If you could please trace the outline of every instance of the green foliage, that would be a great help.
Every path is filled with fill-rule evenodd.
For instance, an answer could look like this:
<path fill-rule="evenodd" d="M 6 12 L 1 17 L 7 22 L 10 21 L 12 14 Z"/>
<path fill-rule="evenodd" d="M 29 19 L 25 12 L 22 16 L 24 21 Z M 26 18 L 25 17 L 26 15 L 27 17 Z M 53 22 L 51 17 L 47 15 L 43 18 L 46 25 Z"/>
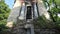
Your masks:
<path fill-rule="evenodd" d="M 60 9 L 55 7 L 50 10 L 50 11 L 54 20 L 57 21 L 58 15 L 58 14 L 60 10 Z"/>
<path fill-rule="evenodd" d="M 10 9 L 8 8 L 8 4 L 7 6 L 3 1 L 1 2 L 0 3 L 0 20 L 7 19 L 7 18 L 9 14 Z"/>
<path fill-rule="evenodd" d="M 2 31 L 6 29 L 7 27 L 5 25 L 7 22 L 7 18 L 9 14 L 10 10 L 10 7 L 9 9 L 8 4 L 7 6 L 4 0 L 1 0 L 0 3 L 0 31 Z"/>
<path fill-rule="evenodd" d="M 6 25 L 6 19 L 1 21 L 0 22 L 0 31 L 2 31 L 6 29 L 5 23 Z"/>
<path fill-rule="evenodd" d="M 60 6 L 60 0 L 55 0 L 56 4 Z"/>
<path fill-rule="evenodd" d="M 60 0 L 48 0 L 50 1 L 46 0 L 42 0 L 45 2 L 44 4 L 46 5 L 45 8 L 46 7 L 48 6 L 49 8 L 48 12 L 50 13 L 50 16 L 53 21 L 54 22 L 56 27 L 60 28 L 60 17 L 57 15 L 60 14 Z M 53 7 L 50 6 L 54 5 L 53 6 Z M 48 5 L 45 4 L 48 3 L 46 4 Z"/>
<path fill-rule="evenodd" d="M 47 20 L 44 16 L 40 16 L 37 20 L 36 22 L 38 22 L 34 25 L 39 27 L 42 28 L 54 28 L 55 27 L 55 23 L 52 21 Z"/>

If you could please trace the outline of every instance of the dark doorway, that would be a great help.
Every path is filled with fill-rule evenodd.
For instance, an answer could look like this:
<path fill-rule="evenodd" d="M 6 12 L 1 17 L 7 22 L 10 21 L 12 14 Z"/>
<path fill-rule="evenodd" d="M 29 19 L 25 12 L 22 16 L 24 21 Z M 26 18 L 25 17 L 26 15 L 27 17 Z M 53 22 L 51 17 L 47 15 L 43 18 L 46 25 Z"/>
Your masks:
<path fill-rule="evenodd" d="M 27 6 L 27 10 L 26 19 L 32 19 L 32 15 L 31 6 Z"/>

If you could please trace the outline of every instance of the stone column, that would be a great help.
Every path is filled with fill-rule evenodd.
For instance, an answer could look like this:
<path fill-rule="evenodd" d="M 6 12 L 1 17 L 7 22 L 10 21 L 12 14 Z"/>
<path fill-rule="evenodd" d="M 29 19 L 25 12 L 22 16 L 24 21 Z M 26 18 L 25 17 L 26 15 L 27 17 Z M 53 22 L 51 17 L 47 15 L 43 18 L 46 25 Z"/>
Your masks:
<path fill-rule="evenodd" d="M 47 10 L 44 5 L 43 2 L 43 0 L 37 0 L 38 11 L 39 11 L 40 16 L 44 15 L 46 18 L 46 19 L 50 20 L 50 16 L 48 12 L 47 11 Z"/>

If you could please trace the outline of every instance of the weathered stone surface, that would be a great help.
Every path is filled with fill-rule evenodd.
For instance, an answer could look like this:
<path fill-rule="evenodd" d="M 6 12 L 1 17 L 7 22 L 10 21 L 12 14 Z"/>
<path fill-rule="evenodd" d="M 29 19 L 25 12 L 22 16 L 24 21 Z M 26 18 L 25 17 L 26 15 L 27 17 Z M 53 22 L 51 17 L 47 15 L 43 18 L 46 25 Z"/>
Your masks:
<path fill-rule="evenodd" d="M 47 11 L 47 10 L 44 5 L 42 0 L 37 0 L 38 9 L 39 13 L 40 16 L 44 15 L 46 18 L 46 19 L 50 20 L 50 16 L 48 12 Z"/>
<path fill-rule="evenodd" d="M 54 29 L 35 29 L 35 34 L 37 33 L 38 34 L 56 34 L 56 30 Z"/>
<path fill-rule="evenodd" d="M 27 34 L 27 29 L 25 28 L 24 27 L 26 23 L 23 19 L 23 21 L 20 21 L 17 17 L 19 16 L 21 8 L 20 10 L 21 6 L 21 4 L 20 0 L 16 0 L 16 1 L 12 10 L 8 18 L 8 22 L 11 21 L 16 22 L 14 27 L 11 29 L 11 33 L 14 34 Z M 40 27 L 39 26 L 35 26 L 34 29 L 34 33 L 37 34 L 55 34 L 55 29 L 40 29 Z M 38 4 L 39 14 L 40 16 L 45 15 L 46 18 L 47 16 L 47 19 L 50 19 L 49 15 L 43 4 L 42 0 L 38 0 Z"/>

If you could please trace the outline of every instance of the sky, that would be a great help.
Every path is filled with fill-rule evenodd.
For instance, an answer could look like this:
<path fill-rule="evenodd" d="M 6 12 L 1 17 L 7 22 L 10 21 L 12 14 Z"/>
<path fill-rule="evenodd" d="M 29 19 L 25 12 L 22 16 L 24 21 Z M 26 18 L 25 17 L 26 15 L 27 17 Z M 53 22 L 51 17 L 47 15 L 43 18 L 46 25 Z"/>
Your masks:
<path fill-rule="evenodd" d="M 10 8 L 12 9 L 14 2 L 14 0 L 5 0 L 5 2 L 9 7 Z"/>

